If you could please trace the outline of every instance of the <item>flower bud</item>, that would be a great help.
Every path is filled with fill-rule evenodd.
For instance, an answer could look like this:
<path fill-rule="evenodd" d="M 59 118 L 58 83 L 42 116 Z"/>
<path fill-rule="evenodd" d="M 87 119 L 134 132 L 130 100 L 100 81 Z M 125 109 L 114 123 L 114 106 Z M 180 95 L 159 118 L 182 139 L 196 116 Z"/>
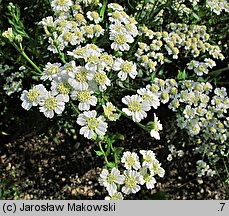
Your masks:
<path fill-rule="evenodd" d="M 20 44 L 21 42 L 22 44 L 23 39 L 21 35 L 16 35 L 15 37 L 15 41 Z"/>
<path fill-rule="evenodd" d="M 11 43 L 14 41 L 14 37 L 15 37 L 13 32 L 12 29 L 13 28 L 8 28 L 8 30 L 3 32 L 2 35 L 3 37 L 8 39 Z"/>

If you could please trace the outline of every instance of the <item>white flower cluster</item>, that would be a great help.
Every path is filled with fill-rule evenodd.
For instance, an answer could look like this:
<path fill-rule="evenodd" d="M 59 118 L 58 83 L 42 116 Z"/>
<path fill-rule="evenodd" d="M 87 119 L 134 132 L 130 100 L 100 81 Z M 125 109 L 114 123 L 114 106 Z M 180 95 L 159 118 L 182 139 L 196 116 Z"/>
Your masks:
<path fill-rule="evenodd" d="M 151 189 L 155 187 L 156 181 L 155 176 L 164 177 L 165 171 L 161 166 L 160 162 L 156 158 L 154 152 L 150 150 L 139 150 L 142 157 L 141 163 L 138 155 L 134 152 L 130 152 L 128 151 L 124 152 L 121 161 L 125 169 L 121 175 L 120 170 L 116 168 L 112 168 L 111 173 L 107 169 L 103 169 L 100 175 L 99 181 L 100 185 L 105 187 L 109 194 L 110 195 L 104 199 L 108 200 L 123 199 L 123 194 L 125 195 L 134 194 L 141 190 L 141 185 L 145 184 L 147 189 Z M 118 191 L 120 187 L 121 185 L 121 191 Z"/>
<path fill-rule="evenodd" d="M 191 2 L 193 6 L 195 6 L 201 1 L 199 0 L 189 0 L 189 2 Z"/>
<path fill-rule="evenodd" d="M 150 44 L 139 42 L 138 45 L 139 46 L 135 55 L 142 66 L 151 72 L 156 70 L 156 65 L 161 65 L 170 60 L 170 55 L 173 59 L 177 59 L 181 56 L 187 56 L 191 59 L 194 58 L 199 57 L 203 54 L 207 54 L 210 58 L 206 58 L 201 62 L 195 60 L 191 60 L 187 65 L 190 70 L 194 70 L 195 73 L 200 76 L 205 73 L 206 75 L 208 72 L 208 68 L 212 68 L 215 66 L 215 62 L 211 58 L 223 60 L 224 58 L 218 45 L 211 45 L 208 41 L 210 36 L 206 31 L 206 26 L 193 25 L 181 24 L 170 23 L 167 27 L 169 31 L 155 32 L 145 26 L 141 27 L 141 33 L 149 38 L 151 43 Z"/>
<path fill-rule="evenodd" d="M 112 13 L 108 13 L 109 19 L 111 23 L 109 27 L 109 39 L 114 42 L 111 44 L 111 48 L 115 50 L 116 51 L 127 51 L 130 49 L 129 42 L 130 44 L 134 42 L 134 38 L 138 35 L 138 30 L 136 26 L 137 22 L 135 21 L 134 17 L 130 17 L 124 12 L 124 8 L 118 4 L 112 3 L 108 5 L 108 8 L 112 9 Z"/>
<path fill-rule="evenodd" d="M 154 92 L 150 91 L 150 86 L 145 87 L 147 88 L 142 88 L 137 91 L 137 93 L 139 94 L 130 96 L 128 95 L 123 98 L 122 97 L 122 101 L 126 106 L 127 104 L 127 108 L 123 108 L 122 111 L 128 116 L 132 117 L 133 121 L 135 122 L 139 122 L 145 118 L 147 117 L 147 111 L 151 110 L 151 108 L 157 109 L 160 104 L 159 97 L 159 95 Z M 149 122 L 150 133 L 151 137 L 153 137 L 158 140 L 160 139 L 159 131 L 163 130 L 162 129 L 162 125 L 159 120 L 155 113 L 154 114 L 154 118 L 153 122 Z"/>
<path fill-rule="evenodd" d="M 86 42 L 86 40 L 90 39 L 94 39 L 99 37 L 104 34 L 104 30 L 100 24 L 101 19 L 97 11 L 89 11 L 85 14 L 80 4 L 73 5 L 72 0 L 53 0 L 51 4 L 52 8 L 55 13 L 55 18 L 51 17 L 46 17 L 39 23 L 44 26 L 44 29 L 48 38 L 50 45 L 48 49 L 54 53 L 58 53 L 58 49 L 62 51 L 63 50 L 70 45 L 74 46 L 79 45 Z M 73 11 L 71 14 L 71 10 Z"/>
<path fill-rule="evenodd" d="M 192 10 L 188 7 L 187 6 L 185 3 L 187 1 L 183 0 L 175 0 L 174 3 L 173 5 L 172 3 L 172 8 L 177 12 L 178 16 L 182 17 L 184 14 L 190 14 Z"/>
<path fill-rule="evenodd" d="M 227 0 L 207 0 L 206 3 L 206 7 L 210 9 L 213 12 L 218 15 L 219 15 L 223 12 L 226 11 L 224 12 L 229 13 L 229 4 Z"/>
<path fill-rule="evenodd" d="M 23 66 L 19 68 L 19 71 L 14 72 L 10 72 L 16 68 L 10 67 L 8 65 L 4 65 L 0 64 L 0 74 L 4 80 L 3 89 L 8 96 L 12 95 L 14 93 L 23 91 L 22 90 L 22 81 L 24 77 L 25 72 L 25 67 L 23 67 Z"/>
<path fill-rule="evenodd" d="M 169 106 L 169 107 L 175 111 L 179 110 L 182 112 L 177 114 L 177 118 L 178 126 L 186 129 L 188 134 L 191 136 L 197 135 L 201 132 L 205 139 L 206 140 L 212 140 L 220 142 L 218 143 L 223 143 L 227 141 L 229 131 L 228 124 L 226 118 L 226 114 L 229 108 L 229 99 L 225 88 L 215 88 L 213 92 L 213 86 L 209 83 L 202 83 L 190 81 L 181 82 L 181 86 L 182 90 L 173 98 Z"/>
<path fill-rule="evenodd" d="M 85 111 L 78 116 L 77 123 L 82 126 L 83 126 L 79 133 L 90 139 L 91 139 L 95 133 L 101 136 L 105 134 L 107 128 L 107 124 L 104 117 L 96 117 L 97 113 L 95 110 L 89 111 L 92 106 L 96 106 L 97 102 L 97 98 L 94 94 L 98 91 L 102 91 L 106 90 L 107 86 L 110 86 L 110 81 L 106 74 L 105 70 L 110 70 L 113 64 L 113 58 L 106 53 L 102 53 L 101 49 L 93 44 L 89 44 L 84 47 L 79 47 L 72 51 L 67 53 L 75 59 L 83 60 L 86 62 L 85 66 L 76 66 L 76 62 L 73 60 L 63 65 L 63 66 L 59 63 L 47 63 L 43 71 L 42 80 L 51 82 L 51 90 L 47 91 L 43 84 L 35 86 L 29 91 L 24 90 L 21 99 L 23 102 L 22 107 L 28 110 L 33 106 L 40 105 L 40 111 L 43 112 L 46 117 L 50 118 L 54 117 L 54 113 L 60 114 L 64 111 L 65 105 L 70 99 L 78 101 L 78 107 L 79 111 Z M 103 104 L 104 111 L 104 115 L 108 120 L 113 121 L 117 120 L 119 116 L 116 112 L 116 108 L 112 103 Z"/>
<path fill-rule="evenodd" d="M 171 144 L 171 145 L 168 146 L 168 151 L 169 149 L 170 153 L 167 158 L 168 161 L 171 161 L 178 156 L 179 157 L 183 157 L 185 153 L 184 152 L 183 150 L 177 150 L 175 146 Z"/>
<path fill-rule="evenodd" d="M 190 70 L 193 70 L 198 76 L 202 76 L 204 74 L 208 74 L 209 70 L 209 68 L 211 69 L 216 66 L 215 60 L 214 62 L 212 59 L 206 58 L 205 57 L 204 62 L 200 62 L 195 60 L 193 60 L 186 65 L 189 67 L 186 67 Z"/>
<path fill-rule="evenodd" d="M 206 175 L 208 176 L 212 176 L 216 174 L 216 172 L 211 169 L 210 168 L 208 164 L 207 166 L 207 163 L 202 160 L 199 160 L 196 162 L 197 166 L 197 171 L 198 177 L 201 177 Z"/>
<path fill-rule="evenodd" d="M 196 153 L 205 154 L 209 159 L 215 163 L 223 157 L 228 157 L 229 151 L 228 152 L 229 120 L 227 116 L 229 105 L 229 99 L 225 88 L 223 87 L 214 89 L 210 83 L 195 82 L 190 80 L 182 81 L 178 83 L 173 79 L 168 79 L 164 80 L 155 78 L 153 83 L 145 87 L 158 96 L 160 103 L 168 103 L 168 107 L 172 110 L 177 113 L 177 124 L 181 129 L 185 129 L 190 136 L 194 136 L 198 135 L 201 139 L 200 144 L 194 149 Z M 175 156 L 182 157 L 185 153 L 181 150 L 177 151 L 175 146 L 171 145 L 169 148 L 170 153 L 167 158 L 170 162 Z"/>

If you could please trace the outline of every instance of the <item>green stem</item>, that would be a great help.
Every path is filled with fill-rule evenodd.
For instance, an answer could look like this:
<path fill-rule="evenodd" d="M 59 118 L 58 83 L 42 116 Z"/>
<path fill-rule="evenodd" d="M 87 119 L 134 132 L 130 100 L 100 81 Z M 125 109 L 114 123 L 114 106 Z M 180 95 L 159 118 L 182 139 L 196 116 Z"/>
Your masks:
<path fill-rule="evenodd" d="M 208 75 L 213 76 L 217 76 L 221 74 L 222 72 L 227 71 L 229 70 L 229 67 L 225 67 L 227 68 L 224 68 L 210 72 L 209 74 L 208 72 Z"/>
<path fill-rule="evenodd" d="M 17 44 L 13 43 L 12 44 L 19 53 L 20 51 L 20 53 L 33 67 L 38 73 L 31 71 L 31 73 L 34 73 L 36 75 L 41 75 L 42 73 L 41 69 L 34 63 L 24 51 L 22 48 L 22 46 L 20 46 L 21 48 L 18 47 Z"/>
<path fill-rule="evenodd" d="M 99 141 L 99 146 L 100 150 L 103 154 L 106 164 L 110 163 L 109 162 L 107 158 L 106 153 L 105 153 L 101 144 L 101 141 Z"/>
<path fill-rule="evenodd" d="M 65 64 L 67 63 L 65 59 L 65 56 L 64 55 L 59 48 L 58 45 L 57 46 L 54 42 L 55 46 L 56 50 L 57 49 L 59 56 L 62 62 Z"/>
<path fill-rule="evenodd" d="M 60 58 L 63 63 L 66 64 L 67 63 L 65 59 L 64 53 L 62 53 L 55 38 L 53 34 L 52 34 L 51 38 L 53 39 L 53 43 L 55 47 L 56 48 Z"/>
<path fill-rule="evenodd" d="M 136 19 L 138 21 L 139 21 L 139 17 L 140 19 L 144 8 L 146 4 L 146 0 L 144 0 L 143 4 L 142 5 L 141 9 L 138 13 Z"/>
<path fill-rule="evenodd" d="M 118 168 L 118 162 L 116 157 L 116 153 L 112 143 L 110 144 L 111 148 L 112 152 L 113 152 L 115 163 L 115 167 Z"/>
<path fill-rule="evenodd" d="M 74 105 L 72 101 L 70 103 L 73 108 L 74 111 L 78 114 L 80 114 L 80 112 L 78 108 Z"/>
<path fill-rule="evenodd" d="M 142 36 L 138 36 L 132 45 L 129 51 L 128 52 L 128 57 L 131 57 L 133 52 L 134 52 L 134 49 L 135 47 L 142 38 Z"/>
<path fill-rule="evenodd" d="M 116 109 L 120 114 L 129 119 L 133 121 L 133 119 L 125 113 L 119 109 L 117 107 Z M 136 124 L 144 130 L 148 132 L 149 132 L 147 128 L 142 124 L 138 122 L 133 122 Z"/>
<path fill-rule="evenodd" d="M 104 0 L 103 3 L 102 7 L 100 11 L 101 23 L 104 19 L 104 16 L 107 4 L 108 4 L 108 0 Z"/>

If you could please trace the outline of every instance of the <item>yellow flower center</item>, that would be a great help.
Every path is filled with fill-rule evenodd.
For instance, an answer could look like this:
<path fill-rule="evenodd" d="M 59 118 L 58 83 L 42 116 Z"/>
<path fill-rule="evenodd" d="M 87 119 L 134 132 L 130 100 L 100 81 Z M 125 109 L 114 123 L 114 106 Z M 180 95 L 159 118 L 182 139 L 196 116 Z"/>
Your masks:
<path fill-rule="evenodd" d="M 71 87 L 70 87 L 69 83 L 65 82 L 63 82 L 59 83 L 59 85 L 57 86 L 57 90 L 62 94 L 69 94 L 70 92 Z"/>
<path fill-rule="evenodd" d="M 121 69 L 122 71 L 126 73 L 130 73 L 132 69 L 132 64 L 129 62 L 124 62 L 123 64 L 122 62 Z"/>
<path fill-rule="evenodd" d="M 94 27 L 94 31 L 98 33 L 102 31 L 102 27 L 99 25 L 95 25 Z"/>
<path fill-rule="evenodd" d="M 133 30 L 133 26 L 131 24 L 127 24 L 126 23 L 125 28 L 127 31 L 132 31 Z"/>
<path fill-rule="evenodd" d="M 199 71 L 204 72 L 206 68 L 202 65 L 199 65 L 198 68 Z"/>
<path fill-rule="evenodd" d="M 73 39 L 73 33 L 69 32 L 65 32 L 63 36 L 63 39 L 68 42 L 71 42 Z"/>
<path fill-rule="evenodd" d="M 83 37 L 83 36 L 82 32 L 78 31 L 77 31 L 74 33 L 75 35 L 78 39 L 82 39 Z M 81 47 L 81 49 L 82 49 L 82 48 Z"/>
<path fill-rule="evenodd" d="M 115 19 L 121 19 L 121 16 L 119 12 L 116 11 L 112 13 L 112 17 Z"/>
<path fill-rule="evenodd" d="M 49 97 L 48 99 L 46 99 L 45 103 L 45 107 L 49 110 L 54 110 L 57 106 L 57 99 L 54 97 L 53 96 Z"/>
<path fill-rule="evenodd" d="M 132 189 L 136 187 L 137 183 L 136 179 L 134 179 L 136 178 L 132 176 L 128 176 L 125 180 L 125 184 L 127 187 Z"/>
<path fill-rule="evenodd" d="M 84 29 L 86 34 L 93 34 L 94 32 L 94 31 L 92 26 L 86 26 Z"/>
<path fill-rule="evenodd" d="M 99 58 L 101 58 L 101 60 L 103 60 L 106 64 L 111 65 L 113 64 L 113 58 L 109 55 L 103 55 Z"/>
<path fill-rule="evenodd" d="M 40 94 L 39 91 L 35 90 L 36 89 L 32 89 L 28 91 L 30 92 L 27 93 L 27 97 L 29 100 L 33 102 L 34 100 L 35 102 L 37 98 Z"/>
<path fill-rule="evenodd" d="M 69 72 L 73 71 L 73 65 L 72 64 L 68 64 L 65 68 L 65 71 Z"/>
<path fill-rule="evenodd" d="M 58 22 L 58 25 L 61 27 L 66 27 L 67 23 L 67 21 L 66 20 L 62 20 Z"/>
<path fill-rule="evenodd" d="M 92 55 L 88 57 L 87 61 L 90 63 L 97 63 L 99 59 L 98 56 Z"/>
<path fill-rule="evenodd" d="M 121 33 L 122 34 L 119 34 L 115 35 L 114 41 L 118 44 L 125 44 L 127 41 L 126 35 Z"/>
<path fill-rule="evenodd" d="M 213 116 L 211 112 L 210 111 L 205 114 L 207 115 L 205 115 L 208 120 L 211 119 L 212 119 Z"/>
<path fill-rule="evenodd" d="M 135 100 L 136 101 L 131 101 L 128 105 L 129 110 L 132 112 L 137 112 L 141 110 L 141 103 L 140 102 Z"/>
<path fill-rule="evenodd" d="M 75 75 L 75 79 L 80 82 L 85 82 L 87 79 L 87 72 L 85 71 L 78 71 Z"/>
<path fill-rule="evenodd" d="M 148 62 L 149 59 L 148 56 L 144 55 L 141 56 L 141 60 L 143 63 L 146 62 L 144 63 Z"/>
<path fill-rule="evenodd" d="M 135 162 L 135 159 L 131 156 L 129 156 L 126 160 L 127 164 L 130 166 L 134 166 Z"/>
<path fill-rule="evenodd" d="M 85 19 L 83 15 L 79 13 L 78 12 L 75 16 L 75 18 L 76 22 L 81 23 L 83 23 Z"/>
<path fill-rule="evenodd" d="M 109 105 L 105 107 L 104 108 L 104 112 L 105 116 L 111 116 L 109 115 L 113 114 L 113 111 L 115 111 L 115 108 L 113 106 Z"/>
<path fill-rule="evenodd" d="M 221 104 L 221 100 L 218 98 L 215 99 L 215 104 L 217 105 Z"/>
<path fill-rule="evenodd" d="M 81 56 L 85 53 L 85 49 L 83 48 L 78 48 L 72 52 L 74 52 L 74 54 Z"/>
<path fill-rule="evenodd" d="M 91 14 L 91 17 L 94 19 L 98 19 L 99 18 L 99 14 L 97 12 L 93 11 Z"/>
<path fill-rule="evenodd" d="M 152 169 L 155 175 L 159 173 L 158 171 L 158 167 L 159 167 L 157 163 L 155 163 L 154 165 L 153 163 Z"/>
<path fill-rule="evenodd" d="M 56 2 L 58 6 L 65 6 L 67 2 L 67 0 L 57 0 Z"/>
<path fill-rule="evenodd" d="M 89 91 L 87 90 L 83 90 L 79 91 L 79 93 L 77 95 L 79 101 L 82 102 L 86 102 L 90 99 L 91 95 Z"/>
<path fill-rule="evenodd" d="M 165 91 L 164 90 L 161 94 L 161 98 L 165 100 L 167 100 L 169 98 L 169 94 Z"/>
<path fill-rule="evenodd" d="M 148 65 L 150 69 L 154 69 L 156 65 L 156 63 L 152 61 L 151 60 L 148 64 Z"/>
<path fill-rule="evenodd" d="M 177 108 L 181 105 L 180 104 L 178 99 L 174 99 L 172 102 L 172 105 L 176 108 Z"/>
<path fill-rule="evenodd" d="M 98 46 L 94 44 L 89 44 L 88 47 L 88 49 L 92 49 L 97 50 L 98 48 Z"/>
<path fill-rule="evenodd" d="M 147 174 L 149 173 L 145 174 L 143 178 L 145 182 L 150 182 L 151 180 L 151 178 L 149 174 Z"/>
<path fill-rule="evenodd" d="M 47 71 L 48 76 L 49 75 L 53 75 L 58 73 L 59 71 L 59 67 L 56 65 L 52 65 Z"/>
<path fill-rule="evenodd" d="M 149 163 L 152 162 L 152 157 L 149 155 L 145 155 L 145 156 L 144 160 Z"/>
<path fill-rule="evenodd" d="M 176 95 L 178 93 L 178 89 L 176 87 L 172 87 L 170 90 L 170 91 L 172 95 Z"/>
<path fill-rule="evenodd" d="M 110 184 L 114 183 L 115 179 L 116 181 L 116 176 L 112 174 L 108 174 L 107 177 L 107 182 Z"/>
<path fill-rule="evenodd" d="M 107 77 L 106 74 L 98 72 L 97 71 L 94 77 L 94 79 L 97 83 L 101 84 L 105 84 L 106 82 Z"/>
<path fill-rule="evenodd" d="M 159 91 L 159 87 L 157 85 L 153 84 L 152 85 L 150 89 L 153 93 L 157 93 Z"/>
<path fill-rule="evenodd" d="M 146 100 L 151 101 L 152 99 L 151 95 L 150 97 L 146 92 L 142 97 L 143 100 Z"/>
<path fill-rule="evenodd" d="M 99 121 L 98 122 L 97 118 L 93 117 L 89 118 L 87 120 L 87 125 L 90 130 L 94 130 L 98 127 Z"/>
<path fill-rule="evenodd" d="M 182 92 L 181 94 L 181 98 L 184 100 L 186 100 L 188 97 L 188 93 L 186 92 Z"/>
<path fill-rule="evenodd" d="M 111 200 L 120 200 L 121 197 L 117 195 L 113 195 L 111 198 Z"/>

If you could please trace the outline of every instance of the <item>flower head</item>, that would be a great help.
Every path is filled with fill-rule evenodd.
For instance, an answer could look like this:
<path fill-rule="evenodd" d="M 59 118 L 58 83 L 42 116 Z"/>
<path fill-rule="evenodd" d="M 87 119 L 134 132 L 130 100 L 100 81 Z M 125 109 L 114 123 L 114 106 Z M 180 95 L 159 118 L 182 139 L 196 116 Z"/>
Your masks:
<path fill-rule="evenodd" d="M 41 84 L 34 86 L 33 88 L 28 91 L 26 90 L 23 91 L 21 96 L 20 98 L 23 102 L 22 101 L 22 106 L 25 110 L 29 110 L 32 106 L 37 106 L 45 96 L 47 93 L 47 91 L 45 87 Z"/>
<path fill-rule="evenodd" d="M 117 191 L 117 185 L 115 184 L 123 184 L 124 182 L 124 176 L 122 175 L 120 175 L 120 171 L 116 168 L 112 168 L 112 169 L 110 173 L 109 172 L 107 169 L 103 169 L 101 174 L 100 175 L 99 182 L 102 186 L 106 187 L 107 191 L 112 194 Z"/>
<path fill-rule="evenodd" d="M 139 95 L 135 95 L 129 96 L 129 95 L 122 98 L 122 102 L 128 106 L 128 108 L 123 108 L 122 111 L 126 113 L 128 116 L 132 116 L 134 122 L 139 122 L 143 119 L 146 118 L 147 114 L 147 113 L 145 112 L 150 110 L 150 105 L 148 101 L 143 101 L 143 100 Z"/>
<path fill-rule="evenodd" d="M 137 68 L 135 63 L 128 61 L 124 61 L 123 59 L 119 58 L 117 58 L 114 63 L 112 69 L 116 71 L 119 71 L 118 76 L 122 81 L 126 80 L 127 78 L 127 76 L 130 76 L 133 80 L 136 77 L 137 73 Z"/>
<path fill-rule="evenodd" d="M 103 120 L 102 116 L 96 117 L 97 113 L 95 110 L 91 110 L 93 111 L 86 111 L 82 113 L 84 114 L 79 114 L 78 119 L 77 117 L 77 122 L 80 126 L 84 126 L 80 129 L 80 133 L 82 136 L 83 134 L 85 138 L 91 139 L 93 136 L 93 135 L 97 134 L 100 136 L 104 136 L 107 130 L 107 123 Z"/>
<path fill-rule="evenodd" d="M 43 112 L 46 117 L 48 118 L 52 118 L 54 117 L 54 113 L 60 114 L 64 111 L 65 107 L 65 102 L 64 95 L 60 94 L 56 96 L 54 96 L 52 92 L 48 92 L 43 98 L 40 103 L 40 112 Z"/>
<path fill-rule="evenodd" d="M 149 172 L 147 167 L 145 166 L 141 168 L 140 171 L 141 176 L 142 174 L 143 179 L 142 184 L 146 184 L 147 189 L 151 189 L 155 187 L 156 181 L 156 180 L 153 175 L 153 174 Z"/>
<path fill-rule="evenodd" d="M 158 118 L 155 114 L 154 112 L 154 119 L 152 127 L 152 130 L 150 132 L 151 137 L 153 137 L 158 140 L 160 139 L 159 131 L 162 130 L 162 124 L 161 124 L 159 119 L 158 121 Z"/>
<path fill-rule="evenodd" d="M 122 192 L 128 195 L 128 194 L 133 193 L 137 193 L 141 188 L 139 184 L 142 184 L 143 182 L 143 178 L 140 174 L 139 172 L 132 170 L 126 170 L 124 171 L 125 179 L 124 186 L 122 188 Z"/>
<path fill-rule="evenodd" d="M 136 170 L 138 170 L 141 166 L 140 164 L 138 155 L 135 153 L 134 152 L 132 153 L 128 151 L 124 152 L 124 153 L 121 159 L 121 162 L 124 163 L 124 167 L 129 170 L 129 169 L 133 169 L 132 168 Z"/>
<path fill-rule="evenodd" d="M 109 196 L 107 196 L 106 195 L 105 200 L 123 200 L 123 196 L 121 192 L 115 192 L 117 191 L 113 192 L 109 192 Z"/>

